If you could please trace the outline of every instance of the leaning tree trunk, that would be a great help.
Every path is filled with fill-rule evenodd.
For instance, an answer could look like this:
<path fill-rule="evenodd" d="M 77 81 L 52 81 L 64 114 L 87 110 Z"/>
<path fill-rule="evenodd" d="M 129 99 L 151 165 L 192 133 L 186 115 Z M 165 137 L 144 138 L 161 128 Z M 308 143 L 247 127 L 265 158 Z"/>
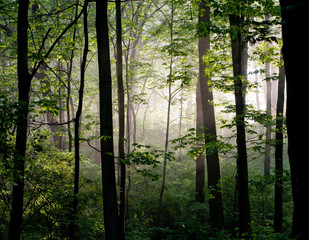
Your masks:
<path fill-rule="evenodd" d="M 289 160 L 291 172 L 292 186 L 292 193 L 294 202 L 294 206 L 292 230 L 292 237 L 300 239 L 309 239 L 309 230 L 307 220 L 309 213 L 308 176 L 308 166 L 309 125 L 306 121 L 306 107 L 308 103 L 309 76 L 307 72 L 308 64 L 305 59 L 309 54 L 309 50 L 308 39 L 306 31 L 301 31 L 299 27 L 308 22 L 309 2 L 302 0 L 280 0 L 282 19 L 283 47 L 283 56 L 285 64 L 287 87 L 287 117 L 288 147 Z"/>
<path fill-rule="evenodd" d="M 249 232 L 250 222 L 250 208 L 248 192 L 248 173 L 247 152 L 246 143 L 245 120 L 245 81 L 247 73 L 247 45 L 241 32 L 243 17 L 239 15 L 230 15 L 230 25 L 233 32 L 231 35 L 232 55 L 233 67 L 235 96 L 236 112 L 236 123 L 237 137 L 236 141 L 237 145 L 237 182 L 236 187 L 239 216 L 239 235 Z"/>
<path fill-rule="evenodd" d="M 13 171 L 13 187 L 11 211 L 8 236 L 8 240 L 19 240 L 20 238 L 22 223 L 23 208 L 24 188 L 24 179 L 25 157 L 27 137 L 28 118 L 29 106 L 29 95 L 31 83 L 31 76 L 28 71 L 28 37 L 27 33 L 28 27 L 28 16 L 29 0 L 20 0 L 18 8 L 17 33 L 17 65 L 18 87 L 18 106 L 16 125 L 17 128 L 16 133 L 16 143 L 13 164 L 14 162 Z"/>
<path fill-rule="evenodd" d="M 197 93 L 197 96 L 200 96 L 200 101 L 198 101 L 202 106 L 202 110 L 203 124 L 205 136 L 205 143 L 206 145 L 217 141 L 217 135 L 215 117 L 214 107 L 213 102 L 213 95 L 208 85 L 210 78 L 205 75 L 205 71 L 207 67 L 203 62 L 203 57 L 210 49 L 210 43 L 209 30 L 208 33 L 200 38 L 198 43 L 199 49 L 199 87 L 200 93 Z M 210 218 L 210 222 L 211 226 L 218 229 L 222 229 L 224 226 L 224 221 L 222 197 L 221 190 L 219 186 L 220 178 L 220 166 L 218 152 L 215 150 L 206 151 L 207 168 L 208 184 L 208 188 L 213 197 L 209 198 Z M 200 27 L 204 28 L 202 32 L 205 32 L 205 28 L 209 25 L 210 19 L 210 7 L 206 7 L 205 3 L 203 1 L 200 6 L 200 10 L 199 21 Z M 199 163 L 197 165 L 197 175 L 204 170 L 198 168 Z M 196 189 L 200 191 L 202 189 Z"/>
<path fill-rule="evenodd" d="M 115 169 L 113 139 L 113 132 L 112 85 L 110 62 L 109 40 L 108 29 L 107 1 L 96 1 L 96 24 L 97 36 L 98 56 L 99 78 L 100 112 L 100 124 L 101 146 L 101 162 L 102 174 L 103 196 L 104 219 L 105 229 L 105 235 L 107 240 L 118 240 L 118 216 L 117 195 L 116 190 Z"/>

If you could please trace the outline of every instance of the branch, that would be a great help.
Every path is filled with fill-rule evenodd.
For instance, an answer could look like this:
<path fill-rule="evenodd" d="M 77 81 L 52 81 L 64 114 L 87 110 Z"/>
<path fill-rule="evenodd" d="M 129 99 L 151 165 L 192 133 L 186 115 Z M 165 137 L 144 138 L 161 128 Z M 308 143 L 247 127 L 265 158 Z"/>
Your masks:
<path fill-rule="evenodd" d="M 85 10 L 86 9 L 85 6 L 83 8 L 76 18 L 66 27 L 54 42 L 51 46 L 47 52 L 44 56 L 42 60 L 40 60 L 37 64 L 36 62 L 33 68 L 32 72 L 30 76 L 31 78 L 29 79 L 32 79 L 38 70 L 41 65 L 43 64 L 45 59 L 48 58 L 48 57 L 56 45 L 60 40 L 73 25 L 76 24 L 76 23 L 81 16 Z"/>
<path fill-rule="evenodd" d="M 68 88 L 67 84 L 60 78 L 60 77 L 48 64 L 44 63 L 44 64 L 56 77 L 60 82 L 61 80 L 61 82 L 65 87 L 67 90 Z"/>
<path fill-rule="evenodd" d="M 75 121 L 75 118 L 71 120 L 63 123 L 56 122 L 46 123 L 45 122 L 37 123 L 33 122 L 29 123 L 29 125 L 31 124 L 35 126 L 36 125 L 38 126 L 34 128 L 33 129 L 35 130 L 41 127 L 42 126 L 48 125 L 49 126 L 60 126 L 70 124 L 70 123 Z"/>
<path fill-rule="evenodd" d="M 102 153 L 101 152 L 101 151 L 95 147 L 90 144 L 90 142 L 91 140 L 83 138 L 78 138 L 81 140 L 86 141 L 89 146 L 90 147 L 98 152 Z"/>
<path fill-rule="evenodd" d="M 6 34 L 9 38 L 12 34 L 12 31 L 8 26 L 1 24 L 0 23 L 0 28 L 1 28 L 6 31 Z"/>

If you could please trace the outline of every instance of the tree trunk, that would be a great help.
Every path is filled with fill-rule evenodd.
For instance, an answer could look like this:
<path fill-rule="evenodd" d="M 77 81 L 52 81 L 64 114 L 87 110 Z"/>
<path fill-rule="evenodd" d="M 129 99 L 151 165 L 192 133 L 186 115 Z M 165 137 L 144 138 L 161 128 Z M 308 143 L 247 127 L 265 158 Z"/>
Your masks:
<path fill-rule="evenodd" d="M 172 99 L 172 79 L 168 79 L 168 101 L 167 118 L 166 127 L 165 142 L 165 146 L 164 151 L 165 155 L 163 160 L 162 181 L 159 199 L 158 209 L 157 224 L 160 225 L 161 223 L 162 206 L 163 202 L 163 196 L 165 188 L 166 176 L 167 155 L 169 138 L 170 124 L 171 103 Z M 173 38 L 173 30 L 174 10 L 174 1 L 172 0 L 171 3 L 171 11 L 170 32 L 170 40 L 172 44 Z M 173 56 L 170 56 L 169 71 L 169 76 L 172 77 L 173 71 Z"/>
<path fill-rule="evenodd" d="M 73 33 L 72 39 L 73 43 L 73 47 L 69 61 L 67 64 L 67 88 L 66 107 L 67 118 L 68 126 L 67 124 L 68 140 L 68 151 L 71 152 L 72 150 L 72 139 L 71 126 L 70 119 L 71 121 L 70 106 L 70 102 L 72 102 L 71 91 L 71 82 L 73 65 L 74 55 L 75 49 L 74 51 L 76 35 L 77 31 L 77 28 L 74 28 Z M 78 14 L 78 1 L 80 0 L 76 0 L 75 18 L 77 18 Z"/>
<path fill-rule="evenodd" d="M 265 146 L 264 165 L 264 176 L 270 176 L 270 165 L 271 147 L 271 143 L 270 145 L 271 137 L 271 125 L 270 123 L 266 123 L 266 141 Z M 265 63 L 266 73 L 266 98 L 266 111 L 268 115 L 271 115 L 272 114 L 271 110 L 272 96 L 272 83 L 270 79 L 269 80 L 270 74 L 270 63 Z"/>
<path fill-rule="evenodd" d="M 204 203 L 205 201 L 205 155 L 201 153 L 199 153 L 196 159 L 196 190 L 195 201 L 199 203 Z M 205 70 L 202 74 L 200 69 L 199 75 L 200 73 L 199 79 L 197 84 L 196 95 L 196 103 L 197 107 L 196 120 L 196 126 L 197 134 L 202 135 L 204 135 L 203 126 L 204 128 L 203 117 L 203 112 L 201 94 L 202 93 L 200 88 L 201 75 L 205 76 Z M 200 148 L 202 148 L 202 143 L 198 143 Z"/>
<path fill-rule="evenodd" d="M 163 202 L 163 197 L 165 186 L 166 178 L 166 174 L 167 156 L 166 156 L 168 149 L 169 136 L 170 122 L 171 104 L 171 82 L 169 82 L 169 87 L 168 104 L 167 121 L 166 126 L 165 145 L 164 152 L 165 154 L 163 162 L 162 178 L 162 182 L 161 187 L 159 199 L 158 209 L 157 224 L 160 225 L 161 223 L 162 206 Z M 170 75 L 172 72 L 172 64 L 170 64 Z"/>
<path fill-rule="evenodd" d="M 274 228 L 275 232 L 282 232 L 283 208 L 282 204 L 283 192 L 283 183 L 282 179 L 283 175 L 283 135 L 282 131 L 283 127 L 283 120 L 284 102 L 285 96 L 284 98 L 285 86 L 285 70 L 283 65 L 279 69 L 278 95 L 277 105 L 276 122 L 276 134 L 275 157 L 275 172 L 276 176 L 275 191 L 275 195 L 274 218 Z"/>
<path fill-rule="evenodd" d="M 28 37 L 27 33 L 28 27 L 28 16 L 29 0 L 22 0 L 24 1 L 19 1 L 17 27 L 17 65 L 18 87 L 18 108 L 16 124 L 17 129 L 16 132 L 16 143 L 13 164 L 14 162 L 13 171 L 13 188 L 11 210 L 8 237 L 9 240 L 20 240 L 21 229 L 23 218 L 23 209 L 24 187 L 25 154 L 26 150 L 28 120 L 29 104 L 29 95 L 31 83 L 31 76 L 28 71 Z"/>
<path fill-rule="evenodd" d="M 283 56 L 285 64 L 287 87 L 287 121 L 288 143 L 288 150 L 292 182 L 292 192 L 294 203 L 294 208 L 292 230 L 292 237 L 300 239 L 309 239 L 309 228 L 306 220 L 309 214 L 308 176 L 308 169 L 307 165 L 308 161 L 309 127 L 304 116 L 306 113 L 305 106 L 307 106 L 308 100 L 309 81 L 307 72 L 308 64 L 304 59 L 309 55 L 309 46 L 307 40 L 307 33 L 299 28 L 302 24 L 308 22 L 309 2 L 301 0 L 280 0 L 282 17 L 283 47 Z"/>
<path fill-rule="evenodd" d="M 82 111 L 85 80 L 85 75 L 87 58 L 88 48 L 88 32 L 87 9 L 88 1 L 85 1 L 84 12 L 84 20 L 83 24 L 84 28 L 84 47 L 81 67 L 80 74 L 80 79 L 79 100 L 75 118 L 74 125 L 74 131 L 75 139 L 74 143 L 75 151 L 74 150 L 75 157 L 74 180 L 74 188 L 73 195 L 72 212 L 71 221 L 69 229 L 69 239 L 72 240 L 76 239 L 76 220 L 78 213 L 78 201 L 79 185 L 80 163 L 80 145 L 79 141 L 80 141 L 79 135 L 80 129 L 80 124 Z"/>
<path fill-rule="evenodd" d="M 247 43 L 243 41 L 245 40 L 241 33 L 242 23 L 244 19 L 243 17 L 236 15 L 230 15 L 230 26 L 233 31 L 231 35 L 232 55 L 234 80 L 236 112 L 237 148 L 237 189 L 239 220 L 239 235 L 242 236 L 242 234 L 248 233 L 250 224 L 250 208 L 248 192 L 248 171 L 247 154 L 246 143 L 245 120 L 245 85 L 244 81 L 247 74 Z"/>
<path fill-rule="evenodd" d="M 117 48 L 117 57 L 116 62 L 118 94 L 118 112 L 119 130 L 118 147 L 120 163 L 120 195 L 119 218 L 119 240 L 125 240 L 125 212 L 126 198 L 125 200 L 126 195 L 125 190 L 126 192 L 126 167 L 123 161 L 125 158 L 124 144 L 125 124 L 125 117 L 124 94 L 123 78 L 122 45 L 122 37 L 121 14 L 121 4 L 120 0 L 116 0 L 116 30 L 117 38 L 116 42 Z"/>
<path fill-rule="evenodd" d="M 103 196 L 104 217 L 105 231 L 106 240 L 118 240 L 118 214 L 117 199 L 115 173 L 114 153 L 113 142 L 113 124 L 112 93 L 112 84 L 110 64 L 109 39 L 108 30 L 107 1 L 96 1 L 96 26 L 97 34 L 98 56 L 99 78 L 100 106 L 100 124 L 101 146 L 101 162 L 102 174 Z"/>
<path fill-rule="evenodd" d="M 196 102 L 201 103 L 203 124 L 205 136 L 205 143 L 206 145 L 212 142 L 217 142 L 217 137 L 215 115 L 213 103 L 213 95 L 211 90 L 209 89 L 208 82 L 211 79 L 205 75 L 205 71 L 207 67 L 203 62 L 203 57 L 210 49 L 210 39 L 209 34 L 200 38 L 198 43 L 199 49 L 199 89 L 200 93 L 197 92 L 197 96 L 200 96 L 200 100 Z M 224 225 L 223 205 L 222 200 L 221 190 L 218 185 L 221 177 L 220 174 L 220 166 L 218 153 L 215 149 L 215 151 L 206 151 L 207 168 L 208 184 L 208 188 L 214 198 L 209 198 L 210 218 L 210 222 L 211 226 L 218 229 L 222 229 Z M 206 7 L 205 3 L 203 1 L 200 6 L 199 23 L 204 28 L 209 25 L 210 19 L 210 7 Z M 197 165 L 197 175 L 202 174 L 204 170 L 198 169 Z M 200 176 L 202 181 L 204 177 Z M 199 191 L 204 189 L 200 187 Z"/>

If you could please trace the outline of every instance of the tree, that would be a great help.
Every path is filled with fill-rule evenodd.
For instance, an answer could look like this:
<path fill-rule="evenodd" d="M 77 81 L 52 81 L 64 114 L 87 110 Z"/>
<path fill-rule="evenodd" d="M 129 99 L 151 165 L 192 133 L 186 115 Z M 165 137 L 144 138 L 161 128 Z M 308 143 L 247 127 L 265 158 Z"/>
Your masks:
<path fill-rule="evenodd" d="M 21 232 L 23 209 L 24 187 L 25 157 L 27 138 L 28 117 L 29 107 L 29 95 L 31 83 L 31 76 L 28 70 L 28 16 L 29 0 L 20 0 L 18 8 L 17 31 L 17 63 L 18 85 L 18 107 L 16 125 L 17 128 L 16 133 L 16 141 L 14 157 L 13 180 L 13 194 L 11 216 L 9 228 L 9 240 L 19 240 Z"/>
<path fill-rule="evenodd" d="M 126 194 L 126 166 L 124 161 L 125 159 L 124 143 L 125 127 L 125 113 L 124 94 L 123 75 L 123 71 L 122 56 L 123 58 L 122 49 L 122 37 L 121 14 L 121 4 L 120 0 L 116 0 L 116 35 L 117 55 L 116 64 L 117 76 L 118 98 L 118 115 L 119 127 L 118 146 L 120 170 L 120 195 L 119 218 L 119 239 L 125 239 L 125 212 L 126 198 L 125 200 Z"/>
<path fill-rule="evenodd" d="M 270 176 L 270 168 L 271 148 L 271 143 L 270 145 L 271 137 L 271 124 L 268 123 L 266 126 L 266 140 L 265 147 L 264 166 L 264 176 Z M 271 116 L 272 110 L 271 112 L 272 94 L 272 83 L 270 77 L 270 63 L 268 62 L 265 63 L 266 75 L 266 110 L 267 114 Z"/>
<path fill-rule="evenodd" d="M 283 206 L 282 202 L 283 198 L 283 144 L 283 134 L 284 118 L 284 114 L 283 109 L 284 111 L 285 89 L 285 69 L 284 65 L 279 67 L 278 94 L 276 116 L 276 133 L 275 156 L 275 174 L 276 178 L 275 189 L 275 195 L 274 218 L 274 230 L 277 232 L 282 232 L 283 210 Z"/>
<path fill-rule="evenodd" d="M 114 155 L 113 140 L 113 120 L 112 91 L 112 87 L 110 63 L 109 37 L 108 32 L 108 28 L 107 1 L 96 1 L 96 24 L 97 38 L 98 56 L 99 78 L 100 111 L 100 127 L 101 149 L 101 159 L 102 177 L 104 214 L 105 234 L 107 240 L 118 240 L 118 212 L 116 188 Z"/>
<path fill-rule="evenodd" d="M 309 84 L 307 70 L 307 61 L 304 61 L 304 56 L 308 56 L 309 52 L 309 47 L 307 43 L 307 37 L 306 32 L 299 29 L 300 25 L 308 22 L 307 14 L 309 9 L 309 2 L 301 0 L 280 0 L 282 19 L 283 49 L 283 55 L 285 66 L 287 86 L 287 111 L 286 115 L 287 121 L 288 143 L 288 150 L 292 182 L 292 192 L 294 203 L 294 208 L 292 230 L 291 237 L 302 239 L 309 239 L 309 229 L 305 220 L 308 216 L 309 212 L 307 182 L 308 182 L 307 163 L 307 151 L 309 135 L 309 125 L 302 121 L 301 115 L 304 114 L 304 105 L 308 103 L 307 91 Z"/>
<path fill-rule="evenodd" d="M 70 225 L 69 232 L 69 239 L 72 240 L 76 239 L 76 233 L 75 235 L 76 228 L 76 224 L 75 222 L 77 217 L 78 211 L 77 209 L 78 205 L 78 196 L 79 192 L 80 172 L 80 126 L 83 104 L 84 93 L 85 79 L 86 66 L 87 58 L 89 41 L 88 32 L 88 17 L 87 12 L 88 0 L 86 0 L 84 4 L 85 4 L 84 9 L 84 19 L 83 23 L 84 31 L 84 47 L 82 60 L 81 64 L 80 75 L 80 84 L 78 104 L 74 122 L 74 145 L 75 149 L 74 150 L 75 157 L 74 180 L 74 188 L 73 195 L 74 193 L 72 208 L 72 221 Z"/>
<path fill-rule="evenodd" d="M 199 77 L 197 91 L 197 107 L 198 111 L 197 116 L 197 129 L 201 131 L 201 127 L 204 127 L 203 131 L 204 133 L 206 145 L 217 141 L 217 135 L 213 99 L 213 95 L 208 85 L 210 78 L 205 75 L 205 71 L 207 67 L 203 62 L 203 57 L 210 49 L 210 45 L 209 28 L 208 28 L 210 21 L 210 7 L 205 6 L 205 1 L 201 1 L 199 8 L 199 17 L 200 37 L 198 42 L 199 52 Z M 218 152 L 214 149 L 206 150 L 208 185 L 210 193 L 214 196 L 209 198 L 210 218 L 210 224 L 217 229 L 223 228 L 224 224 L 223 206 L 222 199 L 221 190 L 219 186 L 220 180 L 220 166 Z M 204 189 L 205 173 L 204 156 L 200 153 L 196 162 L 196 188 L 197 194 L 195 199 L 199 202 L 204 202 Z"/>
<path fill-rule="evenodd" d="M 168 147 L 170 131 L 170 123 L 171 105 L 173 96 L 172 93 L 172 86 L 173 78 L 172 80 L 173 69 L 173 65 L 174 59 L 172 54 L 170 55 L 169 68 L 168 90 L 167 103 L 167 114 L 166 127 L 165 138 L 164 151 L 165 155 L 163 161 L 162 182 L 160 192 L 158 208 L 158 212 L 157 223 L 160 224 L 161 217 L 162 211 L 163 196 L 165 187 L 166 179 L 166 169 L 168 157 Z M 173 30 L 174 22 L 173 24 L 174 18 L 174 13 L 175 9 L 174 4 L 174 0 L 172 0 L 171 5 L 171 17 L 169 25 L 170 29 L 170 41 L 172 44 L 174 37 Z"/>
<path fill-rule="evenodd" d="M 236 112 L 236 123 L 237 137 L 236 141 L 237 145 L 237 170 L 236 185 L 239 219 L 239 233 L 241 237 L 243 233 L 248 233 L 250 226 L 250 207 L 248 191 L 248 173 L 247 152 L 246 141 L 245 118 L 245 83 L 247 72 L 247 44 L 242 33 L 244 18 L 241 8 L 245 1 L 239 1 L 237 8 L 237 12 L 230 16 L 229 18 L 231 30 L 231 36 L 232 58 L 233 63 L 234 85 Z"/>
<path fill-rule="evenodd" d="M 84 7 L 82 10 L 74 20 L 64 28 L 64 29 L 53 42 L 44 55 L 42 52 L 45 42 L 51 29 L 48 30 L 43 39 L 37 54 L 41 56 L 40 60 L 34 63 L 31 73 L 29 73 L 28 64 L 28 25 L 29 27 L 28 18 L 28 14 L 29 0 L 20 0 L 18 8 L 17 35 L 17 58 L 18 90 L 18 107 L 16 123 L 16 140 L 14 157 L 13 178 L 13 195 L 11 216 L 9 228 L 9 239 L 11 240 L 20 238 L 22 222 L 23 207 L 24 185 L 25 162 L 25 158 L 27 138 L 29 103 L 29 97 L 31 82 L 40 67 L 49 56 L 57 44 L 70 28 L 75 24 L 82 14 L 84 10 Z"/>

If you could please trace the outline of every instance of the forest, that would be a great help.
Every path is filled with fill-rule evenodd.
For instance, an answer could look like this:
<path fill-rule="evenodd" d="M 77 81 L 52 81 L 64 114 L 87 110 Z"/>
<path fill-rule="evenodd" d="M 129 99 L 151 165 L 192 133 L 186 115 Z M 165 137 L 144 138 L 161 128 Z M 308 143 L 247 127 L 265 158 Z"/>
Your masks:
<path fill-rule="evenodd" d="M 308 218 L 309 214 L 307 165 L 309 140 L 309 129 L 305 110 L 308 103 L 309 76 L 306 71 L 308 66 L 309 47 L 307 33 L 309 0 L 76 0 L 0 0 L 0 240 L 104 240 L 164 240 L 243 239 L 309 239 Z"/>

